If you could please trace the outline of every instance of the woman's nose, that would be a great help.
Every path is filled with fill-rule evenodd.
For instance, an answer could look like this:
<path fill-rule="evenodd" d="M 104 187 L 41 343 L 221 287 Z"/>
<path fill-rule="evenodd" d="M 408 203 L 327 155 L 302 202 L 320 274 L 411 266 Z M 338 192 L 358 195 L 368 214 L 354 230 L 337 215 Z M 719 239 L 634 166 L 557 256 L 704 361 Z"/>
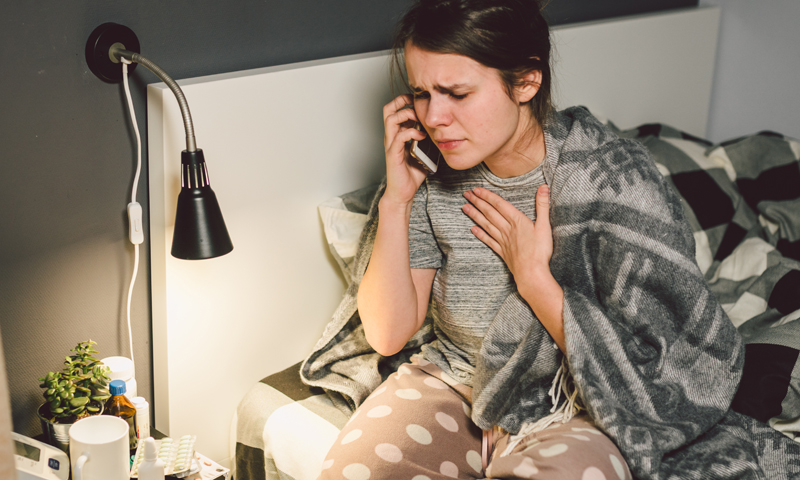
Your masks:
<path fill-rule="evenodd" d="M 425 120 L 426 118 L 426 124 L 432 127 L 435 127 L 447 125 L 451 122 L 451 115 L 445 101 L 434 96 L 429 100 Z"/>

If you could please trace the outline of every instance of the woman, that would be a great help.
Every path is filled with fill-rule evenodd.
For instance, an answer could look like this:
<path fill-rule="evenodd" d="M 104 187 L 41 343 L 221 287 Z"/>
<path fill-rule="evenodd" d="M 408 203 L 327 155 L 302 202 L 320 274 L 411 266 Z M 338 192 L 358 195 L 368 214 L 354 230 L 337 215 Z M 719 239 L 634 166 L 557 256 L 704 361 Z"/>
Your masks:
<path fill-rule="evenodd" d="M 402 49 L 412 95 L 401 95 L 384 107 L 387 179 L 380 199 L 371 255 L 357 292 L 358 317 L 368 344 L 383 358 L 399 358 L 421 345 L 420 350 L 362 401 L 349 393 L 359 407 L 327 456 L 321 478 L 374 479 L 505 478 L 633 478 L 655 478 L 705 454 L 696 449 L 678 450 L 714 427 L 726 413 L 739 380 L 743 359 L 741 339 L 709 292 L 694 261 L 694 243 L 677 197 L 663 180 L 641 145 L 615 136 L 581 107 L 555 113 L 550 105 L 550 34 L 535 2 L 528 0 L 419 0 L 403 18 L 395 42 L 395 59 Z M 409 159 L 407 143 L 430 136 L 444 155 L 436 174 L 428 176 Z M 559 367 L 565 357 L 588 413 L 577 414 L 574 390 L 564 404 L 558 398 L 565 380 Z M 307 382 L 319 371 L 337 371 L 313 355 L 302 368 Z M 340 345 L 339 358 L 351 357 L 357 349 L 341 334 L 324 338 Z M 352 372 L 343 384 L 357 382 L 387 368 L 375 358 L 372 373 Z M 737 444 L 736 435 L 719 434 L 722 444 Z M 426 317 L 431 318 L 433 335 L 426 335 Z"/>

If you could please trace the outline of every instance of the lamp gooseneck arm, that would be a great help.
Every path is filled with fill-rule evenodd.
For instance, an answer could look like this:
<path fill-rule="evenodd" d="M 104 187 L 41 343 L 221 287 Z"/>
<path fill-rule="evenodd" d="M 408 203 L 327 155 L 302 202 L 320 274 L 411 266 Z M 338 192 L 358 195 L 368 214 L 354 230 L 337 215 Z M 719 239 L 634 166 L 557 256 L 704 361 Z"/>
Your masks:
<path fill-rule="evenodd" d="M 140 54 L 135 52 L 129 51 L 115 44 L 109 51 L 109 56 L 118 62 L 123 58 L 135 63 L 137 63 L 145 67 L 153 73 L 168 86 L 177 99 L 183 119 L 186 135 L 187 152 L 193 152 L 197 151 L 193 125 L 190 111 L 184 94 L 178 84 L 165 72 L 157 65 Z"/>

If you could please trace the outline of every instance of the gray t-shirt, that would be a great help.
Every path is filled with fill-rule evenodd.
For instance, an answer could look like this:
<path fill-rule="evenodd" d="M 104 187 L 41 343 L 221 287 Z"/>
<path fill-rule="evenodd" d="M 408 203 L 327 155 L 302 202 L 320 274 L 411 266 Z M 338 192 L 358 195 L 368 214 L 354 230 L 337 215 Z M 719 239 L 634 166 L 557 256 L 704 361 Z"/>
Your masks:
<path fill-rule="evenodd" d="M 424 181 L 414 198 L 409 229 L 410 262 L 412 268 L 437 268 L 431 294 L 433 325 L 437 340 L 423 347 L 424 357 L 461 382 L 471 386 L 477 356 L 486 330 L 505 300 L 516 288 L 513 278 L 502 258 L 476 237 L 470 230 L 475 224 L 461 209 L 467 201 L 462 193 L 480 186 L 501 196 L 531 219 L 535 220 L 535 198 L 538 187 L 545 183 L 541 166 L 521 176 L 503 179 L 496 176 L 482 163 L 468 170 L 462 171 L 453 170 L 444 162 L 440 162 L 439 171 Z"/>

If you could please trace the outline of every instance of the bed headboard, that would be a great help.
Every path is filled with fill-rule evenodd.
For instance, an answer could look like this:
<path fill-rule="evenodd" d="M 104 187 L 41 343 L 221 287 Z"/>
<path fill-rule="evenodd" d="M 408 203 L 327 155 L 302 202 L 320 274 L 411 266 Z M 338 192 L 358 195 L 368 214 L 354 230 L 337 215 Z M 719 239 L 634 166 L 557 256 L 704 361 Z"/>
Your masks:
<path fill-rule="evenodd" d="M 169 256 L 179 183 L 180 154 L 185 138 L 177 103 L 163 84 L 148 86 L 148 115 L 155 428 L 172 436 L 197 434 L 197 450 L 226 465 L 229 457 L 229 429 L 237 403 L 257 380 L 300 361 L 311 350 L 339 301 L 346 285 L 327 249 L 316 208 L 322 201 L 380 180 L 383 174 L 382 107 L 390 98 L 387 51 L 190 79 L 179 81 L 192 110 L 198 145 L 206 153 L 212 185 L 217 195 L 235 248 L 230 255 L 206 261 L 183 261 Z M 560 108 L 580 103 L 624 128 L 651 122 L 665 122 L 701 137 L 706 131 L 719 19 L 717 8 L 699 8 L 554 28 L 555 104 Z"/>

